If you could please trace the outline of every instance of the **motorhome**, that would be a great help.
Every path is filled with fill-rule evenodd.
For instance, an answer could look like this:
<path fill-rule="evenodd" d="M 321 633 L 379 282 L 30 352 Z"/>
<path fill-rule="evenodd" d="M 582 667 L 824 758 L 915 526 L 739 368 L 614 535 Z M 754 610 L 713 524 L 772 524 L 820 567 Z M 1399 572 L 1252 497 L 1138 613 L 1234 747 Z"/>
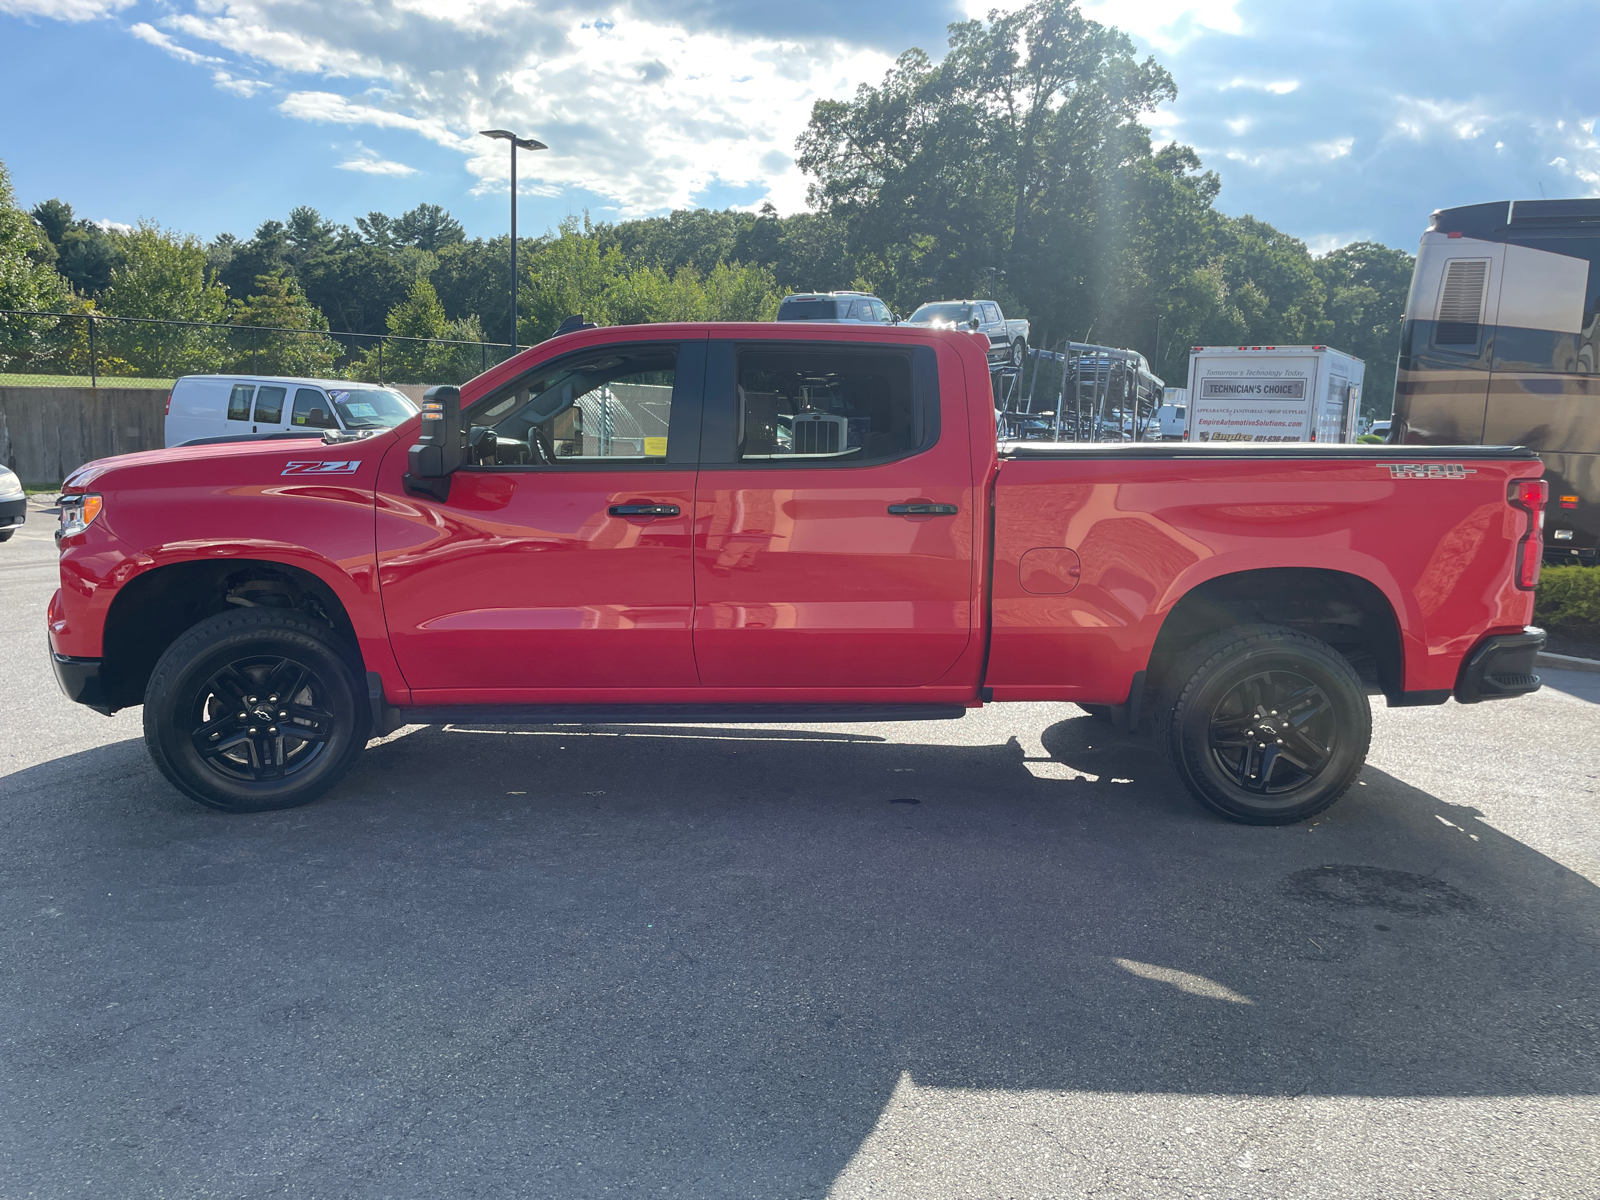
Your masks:
<path fill-rule="evenodd" d="M 1436 210 L 1420 244 L 1403 325 L 1391 443 L 1521 445 L 1537 451 L 1545 464 L 1550 493 L 1546 516 L 1545 548 L 1550 561 L 1594 565 L 1600 532 L 1600 272 L 1600 199 L 1503 201 Z"/>

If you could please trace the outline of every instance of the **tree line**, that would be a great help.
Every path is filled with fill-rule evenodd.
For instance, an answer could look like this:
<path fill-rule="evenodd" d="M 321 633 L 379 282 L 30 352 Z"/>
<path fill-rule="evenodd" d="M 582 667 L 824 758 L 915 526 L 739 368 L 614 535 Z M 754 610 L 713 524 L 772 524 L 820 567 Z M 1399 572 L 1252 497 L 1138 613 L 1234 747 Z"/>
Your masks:
<path fill-rule="evenodd" d="M 953 24 L 943 59 L 908 49 L 879 83 L 863 83 L 849 101 L 818 101 L 796 147 L 812 211 L 784 217 L 768 203 L 757 212 L 694 209 L 620 223 L 571 218 L 542 236 L 519 239 L 519 344 L 540 341 L 575 312 L 604 325 L 679 320 L 768 320 L 787 291 L 853 289 L 875 292 L 902 315 L 929 299 L 991 297 L 1032 322 L 1036 344 L 1090 341 L 1141 350 L 1167 381 L 1182 384 L 1190 345 L 1329 343 L 1367 361 L 1366 410 L 1385 415 L 1391 407 L 1400 322 L 1414 260 L 1402 251 L 1363 241 L 1314 257 L 1304 242 L 1250 216 L 1230 217 L 1216 208 L 1222 182 L 1187 145 L 1156 146 L 1139 118 L 1177 96 L 1173 78 L 1120 32 L 1085 18 L 1069 0 L 1037 0 L 1014 13 Z M 18 210 L 0 166 L 0 307 L 89 308 L 108 314 L 284 326 L 314 334 L 351 333 L 504 342 L 510 332 L 509 238 L 471 238 L 443 207 L 426 203 L 394 218 L 376 211 L 343 226 L 303 206 L 241 238 L 225 233 L 209 243 L 147 222 L 122 232 L 83 221 L 60 199 Z M 444 348 L 405 350 L 413 371 L 468 370 L 466 357 Z M 322 358 L 340 350 L 330 336 Z"/>

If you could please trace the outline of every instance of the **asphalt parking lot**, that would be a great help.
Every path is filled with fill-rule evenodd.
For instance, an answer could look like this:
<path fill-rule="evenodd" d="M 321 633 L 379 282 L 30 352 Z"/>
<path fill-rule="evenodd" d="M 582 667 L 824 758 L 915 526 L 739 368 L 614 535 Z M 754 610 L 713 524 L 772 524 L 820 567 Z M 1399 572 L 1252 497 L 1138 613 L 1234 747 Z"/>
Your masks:
<path fill-rule="evenodd" d="M 1309 826 L 1254 830 L 1213 820 L 1190 802 L 1147 742 L 1116 735 L 1068 705 L 999 706 L 950 723 L 795 728 L 409 729 L 372 748 L 338 791 L 308 809 L 241 818 L 200 810 L 168 787 L 144 755 L 137 709 L 104 719 L 59 696 L 44 657 L 42 611 L 56 578 L 48 521 L 41 514 L 0 552 L 0 815 L 0 997 L 0 1198 L 29 1197 L 1025 1197 L 1596 1197 L 1600 1186 L 1600 675 L 1552 674 L 1543 693 L 1509 704 L 1377 712 L 1372 762 L 1352 795 Z"/>

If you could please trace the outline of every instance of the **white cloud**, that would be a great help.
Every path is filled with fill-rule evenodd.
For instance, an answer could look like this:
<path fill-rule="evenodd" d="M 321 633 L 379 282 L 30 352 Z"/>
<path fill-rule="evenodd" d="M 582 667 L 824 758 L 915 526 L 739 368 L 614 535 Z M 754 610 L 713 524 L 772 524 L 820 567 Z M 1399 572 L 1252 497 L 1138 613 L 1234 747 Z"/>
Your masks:
<path fill-rule="evenodd" d="M 1339 248 L 1357 241 L 1370 240 L 1371 234 L 1365 231 L 1353 233 L 1326 233 L 1314 235 L 1303 239 L 1312 255 L 1319 257 Z"/>
<path fill-rule="evenodd" d="M 462 155 L 479 192 L 504 187 L 508 166 L 502 149 L 477 135 L 483 127 L 509 127 L 549 143 L 551 151 L 521 157 L 518 183 L 535 195 L 580 190 L 600 197 L 624 217 L 686 205 L 712 186 L 757 189 L 786 213 L 804 207 L 805 182 L 793 162 L 794 144 L 818 98 L 850 95 L 862 80 L 876 81 L 892 62 L 888 55 L 832 41 L 806 43 L 727 32 L 705 32 L 642 16 L 626 6 L 575 13 L 519 0 L 350 0 L 338 6 L 309 6 L 295 0 L 183 0 L 183 9 L 159 21 L 162 28 L 240 59 L 311 78 L 279 102 L 279 112 L 301 121 L 408 131 Z M 265 87 L 230 71 L 216 85 L 242 95 Z"/>
<path fill-rule="evenodd" d="M 131 6 L 136 0 L 0 0 L 0 12 L 18 16 L 36 16 L 65 21 L 83 21 L 98 18 Z"/>
<path fill-rule="evenodd" d="M 133 232 L 134 226 L 130 224 L 107 219 L 102 219 L 91 222 L 106 232 L 114 232 L 126 234 Z"/>
<path fill-rule="evenodd" d="M 1171 52 L 1208 31 L 1237 35 L 1244 32 L 1244 23 L 1237 11 L 1238 0 L 1087 0 L 1079 6 L 1085 16 L 1102 24 L 1114 26 L 1141 39 L 1155 49 Z M 993 9 L 1011 11 L 1023 6 L 1026 0 L 965 0 L 964 7 L 968 18 L 983 19 Z"/>
<path fill-rule="evenodd" d="M 213 73 L 214 84 L 219 89 L 248 99 L 271 86 L 267 83 L 259 80 L 237 78 L 224 71 L 218 70 Z"/>
<path fill-rule="evenodd" d="M 1354 137 L 1345 137 L 1326 142 L 1313 144 L 1312 149 L 1318 156 L 1329 161 L 1349 156 L 1354 144 Z"/>
<path fill-rule="evenodd" d="M 164 51 L 176 59 L 193 65 L 208 64 L 219 64 L 224 60 L 214 57 L 200 54 L 176 43 L 168 36 L 146 23 L 141 22 L 133 25 L 129 30 L 134 36 Z"/>
<path fill-rule="evenodd" d="M 1241 77 L 1237 77 L 1222 86 L 1222 90 L 1244 89 L 1264 91 L 1276 95 L 1285 95 L 1295 92 L 1300 86 L 1299 80 L 1267 80 Z"/>
<path fill-rule="evenodd" d="M 359 144 L 355 156 L 337 165 L 338 169 L 382 176 L 407 176 L 417 173 L 416 168 L 402 163 L 381 158 L 377 153 Z"/>

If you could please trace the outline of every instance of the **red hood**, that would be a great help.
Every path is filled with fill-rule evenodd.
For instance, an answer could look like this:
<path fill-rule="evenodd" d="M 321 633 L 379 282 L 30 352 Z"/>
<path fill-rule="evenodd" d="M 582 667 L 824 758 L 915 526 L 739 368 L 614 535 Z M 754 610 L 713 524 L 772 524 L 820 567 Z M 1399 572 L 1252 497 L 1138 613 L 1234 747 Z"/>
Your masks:
<path fill-rule="evenodd" d="M 283 457 L 286 452 L 305 458 L 325 457 L 366 458 L 371 451 L 379 454 L 396 437 L 396 432 L 416 423 L 416 417 L 392 429 L 379 431 L 363 439 L 328 445 L 318 438 L 282 438 L 188 446 L 137 452 L 90 461 L 72 471 L 62 485 L 62 492 L 85 490 L 110 473 L 123 469 L 205 462 L 221 459 L 253 460 L 265 457 Z"/>

